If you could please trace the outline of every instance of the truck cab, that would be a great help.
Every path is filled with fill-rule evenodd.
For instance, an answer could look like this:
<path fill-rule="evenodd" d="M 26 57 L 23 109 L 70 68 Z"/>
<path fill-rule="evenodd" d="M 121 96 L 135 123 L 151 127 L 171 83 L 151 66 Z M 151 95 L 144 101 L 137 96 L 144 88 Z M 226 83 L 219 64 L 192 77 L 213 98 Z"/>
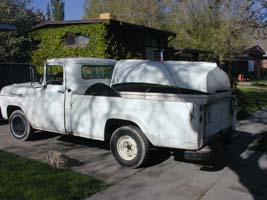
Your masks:
<path fill-rule="evenodd" d="M 84 94 L 87 88 L 96 83 L 104 83 L 102 84 L 110 85 L 113 70 L 115 65 L 117 61 L 109 59 L 85 58 L 67 58 L 63 59 L 48 59 L 44 67 L 44 78 L 41 83 L 42 86 L 47 86 L 52 87 L 56 85 L 60 85 L 62 91 L 71 91 L 75 94 Z"/>

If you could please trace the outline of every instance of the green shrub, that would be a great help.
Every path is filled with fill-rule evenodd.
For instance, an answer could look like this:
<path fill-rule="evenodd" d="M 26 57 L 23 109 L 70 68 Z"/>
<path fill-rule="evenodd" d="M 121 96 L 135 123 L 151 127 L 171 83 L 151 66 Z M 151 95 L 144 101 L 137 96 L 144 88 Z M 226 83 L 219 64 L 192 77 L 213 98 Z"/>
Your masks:
<path fill-rule="evenodd" d="M 107 49 L 107 42 L 105 38 L 107 31 L 105 24 L 87 24 L 85 25 L 74 25 L 62 27 L 49 28 L 36 30 L 31 33 L 31 37 L 33 37 L 35 41 L 40 41 L 40 48 L 32 51 L 32 63 L 38 66 L 42 65 L 45 60 L 50 58 L 71 57 L 105 57 Z M 65 36 L 69 33 L 72 33 L 85 36 L 89 38 L 89 44 L 85 47 L 79 47 L 65 46 L 64 41 Z"/>
<path fill-rule="evenodd" d="M 141 53 L 129 50 L 125 47 L 125 43 L 121 37 L 122 36 L 114 34 L 109 28 L 109 22 L 105 22 L 107 23 L 91 24 L 71 25 L 60 27 L 54 27 L 41 29 L 32 31 L 30 35 L 35 42 L 34 43 L 40 42 L 40 48 L 32 51 L 32 63 L 37 66 L 42 66 L 44 61 L 51 58 L 78 57 L 87 57 L 110 58 L 115 59 L 136 58 L 140 58 L 142 57 Z M 73 33 L 77 35 L 82 35 L 88 37 L 89 41 L 88 45 L 84 47 L 70 46 L 65 45 L 64 39 L 68 33 Z"/>

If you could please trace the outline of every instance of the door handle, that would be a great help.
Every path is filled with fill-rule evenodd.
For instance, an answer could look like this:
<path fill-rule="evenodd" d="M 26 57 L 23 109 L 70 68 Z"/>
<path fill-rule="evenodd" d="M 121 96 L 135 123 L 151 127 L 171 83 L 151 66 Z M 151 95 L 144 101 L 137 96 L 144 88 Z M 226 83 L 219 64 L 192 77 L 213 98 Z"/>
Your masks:
<path fill-rule="evenodd" d="M 67 88 L 67 92 L 71 92 L 72 91 L 71 88 Z"/>
<path fill-rule="evenodd" d="M 64 90 L 59 90 L 56 92 L 64 94 L 65 93 Z"/>

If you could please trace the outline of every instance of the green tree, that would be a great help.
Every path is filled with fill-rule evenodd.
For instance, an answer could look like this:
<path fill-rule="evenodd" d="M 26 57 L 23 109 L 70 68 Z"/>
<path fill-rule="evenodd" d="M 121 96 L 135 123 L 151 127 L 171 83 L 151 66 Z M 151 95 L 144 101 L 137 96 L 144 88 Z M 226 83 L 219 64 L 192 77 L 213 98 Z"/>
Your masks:
<path fill-rule="evenodd" d="M 100 13 L 109 12 L 114 15 L 120 20 L 137 24 L 168 30 L 177 33 L 177 37 L 173 40 L 171 45 L 177 48 L 191 48 L 203 50 L 210 50 L 214 52 L 213 57 L 218 58 L 221 60 L 232 58 L 241 53 L 245 46 L 249 44 L 251 37 L 251 30 L 249 27 L 252 21 L 259 21 L 260 15 L 255 16 L 253 9 L 255 9 L 255 5 L 259 6 L 257 2 L 266 2 L 260 4 L 261 7 L 267 8 L 266 0 L 89 0 L 85 0 L 84 7 L 84 19 L 98 18 Z M 267 17 L 266 12 L 260 11 L 264 13 Z M 256 3 L 252 5 L 251 1 Z"/>
<path fill-rule="evenodd" d="M 164 22 L 163 17 L 164 19 L 164 14 L 166 7 L 165 0 L 85 0 L 84 7 L 84 19 L 99 18 L 99 14 L 108 12 L 116 16 L 118 20 L 120 20 L 128 22 L 142 25 L 150 27 L 159 27 L 163 26 Z"/>
<path fill-rule="evenodd" d="M 222 60 L 232 58 L 241 53 L 245 46 L 249 43 L 250 39 L 247 20 L 249 15 L 247 8 L 247 1 L 241 0 L 188 0 L 189 1 L 181 0 L 175 0 L 170 7 L 171 8 L 167 18 L 168 27 L 173 31 L 177 33 L 177 37 L 172 43 L 174 47 L 193 48 L 204 50 L 212 50 L 215 54 L 213 56 Z"/>
<path fill-rule="evenodd" d="M 109 12 L 117 17 L 118 20 L 124 21 L 157 28 L 162 28 L 177 33 L 177 37 L 172 41 L 172 45 L 177 48 L 193 48 L 203 50 L 212 50 L 215 54 L 212 56 L 222 60 L 233 57 L 241 52 L 244 47 L 249 43 L 250 36 L 248 31 L 249 13 L 248 7 L 251 0 L 165 0 L 86 0 L 84 6 L 84 18 L 87 19 L 98 18 L 100 13 Z"/>
<path fill-rule="evenodd" d="M 30 1 L 20 0 L 1 0 L 0 5 L 0 23 L 14 24 L 18 28 L 14 31 L 0 31 L 0 60 L 7 61 L 13 61 L 24 62 L 30 60 L 30 55 L 31 41 L 28 36 L 28 33 L 34 25 L 38 23 L 43 20 L 43 14 L 39 11 L 34 11 L 31 9 L 27 9 L 27 5 L 31 2 Z"/>
<path fill-rule="evenodd" d="M 250 28 L 254 31 L 253 38 L 254 39 L 264 40 L 267 39 L 267 1 L 265 0 L 248 0 L 248 5 L 249 15 L 250 13 L 248 20 L 250 23 Z"/>
<path fill-rule="evenodd" d="M 51 12 L 50 5 L 48 2 L 47 6 L 46 15 L 47 20 L 51 20 Z"/>
<path fill-rule="evenodd" d="M 64 20 L 65 16 L 65 12 L 64 10 L 65 6 L 65 2 L 62 0 L 50 0 L 51 10 L 51 12 L 49 7 L 49 11 L 48 14 L 50 11 L 51 15 L 50 18 L 52 18 L 54 20 Z"/>

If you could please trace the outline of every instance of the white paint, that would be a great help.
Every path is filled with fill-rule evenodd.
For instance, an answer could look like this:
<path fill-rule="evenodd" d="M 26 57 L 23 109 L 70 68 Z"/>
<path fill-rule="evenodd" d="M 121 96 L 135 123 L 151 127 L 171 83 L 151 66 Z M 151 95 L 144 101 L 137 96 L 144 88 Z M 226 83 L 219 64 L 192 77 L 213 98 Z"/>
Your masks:
<path fill-rule="evenodd" d="M 213 94 L 218 91 L 230 91 L 230 84 L 229 79 L 226 73 L 221 70 L 215 63 L 201 62 L 172 61 L 157 62 L 145 60 L 122 60 L 117 62 L 114 73 L 111 83 L 113 85 L 121 83 L 150 83 L 177 87 L 191 90 L 200 91 L 206 93 Z"/>
<path fill-rule="evenodd" d="M 111 80 L 84 80 L 81 76 L 81 67 L 83 64 L 114 65 L 116 61 L 103 59 L 79 58 L 71 58 L 69 59 L 58 59 L 48 60 L 48 65 L 59 64 L 64 65 L 64 82 L 62 86 L 52 85 L 48 85 L 44 87 L 37 83 L 15 84 L 3 88 L 1 92 L 1 99 L 0 104 L 4 118 L 7 119 L 7 107 L 11 105 L 20 107 L 27 117 L 32 126 L 36 129 L 44 130 L 66 134 L 73 134 L 78 136 L 100 140 L 104 140 L 104 131 L 107 120 L 112 119 L 128 120 L 137 124 L 141 129 L 152 144 L 156 146 L 194 150 L 201 148 L 204 144 L 204 134 L 212 135 L 225 128 L 229 125 L 233 125 L 233 114 L 228 112 L 224 115 L 220 114 L 223 109 L 228 109 L 232 95 L 228 92 L 210 95 L 157 94 L 125 93 L 120 97 L 87 96 L 83 94 L 87 87 L 97 82 L 108 84 Z M 112 79 L 113 83 L 117 83 L 129 80 L 140 81 L 153 81 L 159 84 L 177 84 L 178 80 L 186 86 L 185 82 L 188 80 L 188 88 L 194 89 L 206 87 L 206 91 L 213 91 L 227 86 L 228 82 L 224 85 L 221 83 L 216 83 L 214 87 L 205 85 L 208 82 L 216 82 L 216 78 L 221 73 L 213 63 L 205 68 L 203 63 L 192 68 L 192 73 L 189 69 L 186 73 L 191 73 L 183 81 L 179 79 L 185 75 L 177 70 L 186 71 L 182 66 L 178 67 L 175 62 L 168 62 L 164 65 L 160 63 L 143 61 L 121 61 L 115 68 Z M 216 123 L 216 127 L 210 125 L 205 127 L 204 117 L 207 113 L 205 107 L 211 109 L 212 118 L 210 123 Z M 197 79 L 196 84 L 190 82 L 197 73 L 201 78 Z M 202 73 L 196 67 L 198 66 L 205 71 Z M 72 92 L 66 92 L 69 87 Z M 200 84 L 202 79 L 205 84 Z M 135 62 L 137 68 L 133 67 Z M 126 66 L 123 68 L 122 63 Z"/>

